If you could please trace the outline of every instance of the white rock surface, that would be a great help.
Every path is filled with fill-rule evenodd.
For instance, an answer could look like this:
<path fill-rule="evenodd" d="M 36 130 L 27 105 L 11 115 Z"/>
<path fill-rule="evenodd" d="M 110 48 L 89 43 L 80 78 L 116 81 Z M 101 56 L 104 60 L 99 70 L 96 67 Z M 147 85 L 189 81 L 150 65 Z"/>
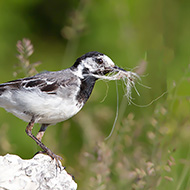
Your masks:
<path fill-rule="evenodd" d="M 42 154 L 38 154 L 29 160 L 23 160 L 18 156 L 8 154 L 4 156 L 0 156 L 0 190 L 77 190 L 77 185 L 69 174 L 65 171 L 64 167 L 56 168 L 56 162 L 46 155 Z"/>

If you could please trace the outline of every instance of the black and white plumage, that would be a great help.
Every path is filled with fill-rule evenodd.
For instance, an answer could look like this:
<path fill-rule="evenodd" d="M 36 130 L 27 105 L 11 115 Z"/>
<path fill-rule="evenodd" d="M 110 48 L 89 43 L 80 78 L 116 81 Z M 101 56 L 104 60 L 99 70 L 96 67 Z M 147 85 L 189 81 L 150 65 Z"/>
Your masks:
<path fill-rule="evenodd" d="M 117 67 L 109 57 L 99 52 L 94 51 L 85 54 L 76 60 L 73 66 L 64 70 L 53 72 L 44 72 L 31 77 L 16 80 L 1 84 L 0 85 L 0 107 L 2 107 L 9 112 L 10 112 L 19 118 L 29 123 L 26 129 L 27 134 L 36 141 L 36 142 L 44 151 L 46 153 L 57 160 L 59 157 L 49 150 L 41 141 L 43 135 L 48 125 L 67 120 L 79 112 L 89 97 L 93 89 L 95 83 L 98 78 L 97 76 L 102 76 L 110 72 L 117 72 L 119 68 Z M 40 123 L 42 126 L 36 137 L 32 134 L 32 130 L 34 123 Z"/>

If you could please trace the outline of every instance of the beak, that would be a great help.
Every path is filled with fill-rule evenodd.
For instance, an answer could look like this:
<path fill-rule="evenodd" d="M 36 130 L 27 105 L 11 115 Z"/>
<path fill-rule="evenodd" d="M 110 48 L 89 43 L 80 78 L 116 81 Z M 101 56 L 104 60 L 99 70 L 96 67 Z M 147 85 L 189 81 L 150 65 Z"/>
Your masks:
<path fill-rule="evenodd" d="M 127 71 L 117 66 L 113 66 L 113 67 L 106 68 L 102 73 L 101 71 L 101 75 L 104 75 L 110 72 L 114 72 L 125 71 L 125 72 Z M 99 72 L 99 74 L 100 74 L 100 73 Z"/>
<path fill-rule="evenodd" d="M 99 71 L 93 74 L 105 75 L 111 72 L 117 72 L 122 71 L 126 72 L 127 71 L 117 66 L 112 66 L 114 67 L 108 67 L 104 69 L 106 70 L 102 71 Z"/>
<path fill-rule="evenodd" d="M 121 71 L 119 70 L 124 71 L 126 72 L 127 71 L 117 66 L 114 66 L 113 69 L 113 71 Z"/>

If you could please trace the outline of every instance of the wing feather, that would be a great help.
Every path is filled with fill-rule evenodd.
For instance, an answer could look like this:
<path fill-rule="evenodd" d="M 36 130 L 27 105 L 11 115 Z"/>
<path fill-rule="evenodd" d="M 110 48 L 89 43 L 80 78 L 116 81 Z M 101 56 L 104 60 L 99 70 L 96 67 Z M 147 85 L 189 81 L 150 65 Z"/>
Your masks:
<path fill-rule="evenodd" d="M 38 74 L 32 77 L 22 78 L 24 79 L 19 79 L 7 82 L 7 83 L 0 84 L 0 96 L 4 91 L 9 90 L 17 90 L 21 89 L 30 90 L 34 90 L 38 88 L 39 89 L 43 92 L 45 92 L 49 94 L 56 94 L 58 88 L 67 86 L 72 85 L 73 85 L 73 81 L 77 80 L 74 78 L 76 77 L 70 76 L 71 77 L 65 76 L 64 77 L 64 73 L 56 72 L 47 72 L 39 74 Z"/>

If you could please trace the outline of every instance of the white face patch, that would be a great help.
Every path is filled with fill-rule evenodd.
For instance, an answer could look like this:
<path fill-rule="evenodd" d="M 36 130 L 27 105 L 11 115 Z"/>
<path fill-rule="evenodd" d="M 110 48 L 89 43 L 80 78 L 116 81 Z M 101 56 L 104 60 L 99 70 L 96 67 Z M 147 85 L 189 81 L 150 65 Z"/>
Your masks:
<path fill-rule="evenodd" d="M 111 68 L 115 66 L 114 62 L 107 56 L 105 55 L 101 56 L 103 55 L 101 55 L 94 58 L 95 57 L 89 57 L 84 60 L 82 60 L 82 64 L 80 65 L 83 65 L 83 68 L 87 68 L 89 71 L 93 73 L 94 72 L 99 71 L 97 70 L 102 71 L 104 71 L 106 67 L 107 68 Z M 96 59 L 102 59 L 102 64 L 100 64 L 96 62 Z"/>
<path fill-rule="evenodd" d="M 104 62 L 106 67 L 114 67 L 116 65 L 114 63 L 108 56 L 104 55 L 103 58 Z"/>

